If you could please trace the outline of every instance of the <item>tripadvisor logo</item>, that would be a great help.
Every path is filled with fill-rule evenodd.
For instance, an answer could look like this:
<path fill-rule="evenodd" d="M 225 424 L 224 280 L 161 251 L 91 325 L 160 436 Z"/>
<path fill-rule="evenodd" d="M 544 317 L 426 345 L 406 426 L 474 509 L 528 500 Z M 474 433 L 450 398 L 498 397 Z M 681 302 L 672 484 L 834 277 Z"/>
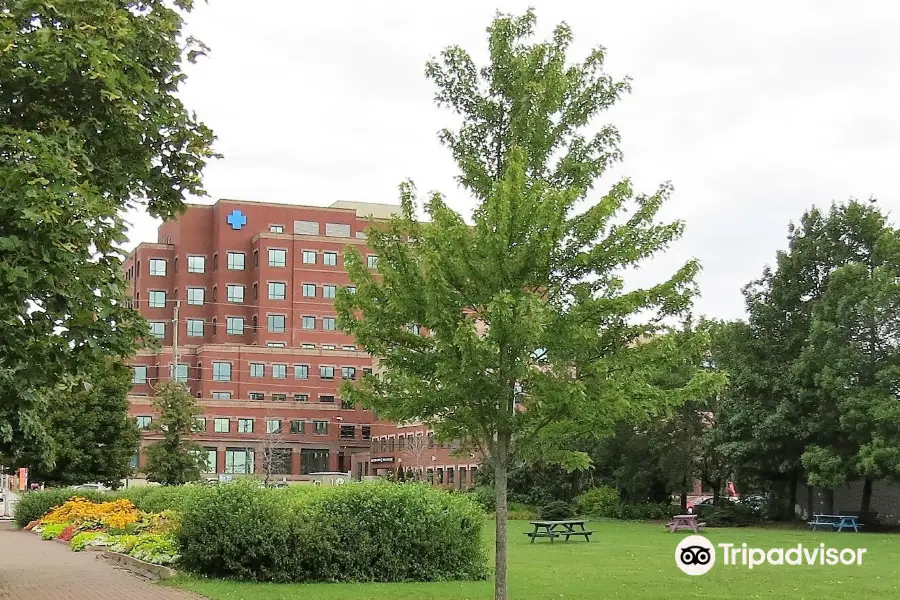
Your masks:
<path fill-rule="evenodd" d="M 861 566 L 867 549 L 863 548 L 840 548 L 826 547 L 823 542 L 816 546 L 806 547 L 802 543 L 788 548 L 776 548 L 766 549 L 750 547 L 746 544 L 721 543 L 714 545 L 704 536 L 693 535 L 683 538 L 676 548 L 675 557 L 676 565 L 687 575 L 701 575 L 707 573 L 716 564 L 717 554 L 721 557 L 721 563 L 726 566 L 753 568 L 765 564 L 776 566 L 821 565 L 821 566 L 854 565 Z"/>

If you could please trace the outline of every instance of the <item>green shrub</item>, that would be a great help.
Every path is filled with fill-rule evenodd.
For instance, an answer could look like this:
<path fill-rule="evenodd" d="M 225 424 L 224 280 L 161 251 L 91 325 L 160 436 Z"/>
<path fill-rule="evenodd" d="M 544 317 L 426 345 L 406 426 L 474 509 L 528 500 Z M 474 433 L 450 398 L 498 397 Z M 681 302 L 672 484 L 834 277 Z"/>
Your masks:
<path fill-rule="evenodd" d="M 122 491 L 111 494 L 117 498 L 125 498 L 129 500 L 139 509 L 146 512 L 158 513 L 167 510 L 182 512 L 191 504 L 211 493 L 214 488 L 208 486 L 192 484 L 178 486 L 143 486 Z"/>
<path fill-rule="evenodd" d="M 39 519 L 51 510 L 63 504 L 71 498 L 78 496 L 97 502 L 103 500 L 103 494 L 98 492 L 80 490 L 78 491 L 66 488 L 30 492 L 24 493 L 16 503 L 14 518 L 16 525 L 21 529 L 29 523 Z"/>
<path fill-rule="evenodd" d="M 108 537 L 109 547 L 111 551 L 125 554 L 129 554 L 139 541 L 139 535 L 125 535 L 111 535 Z"/>
<path fill-rule="evenodd" d="M 621 503 L 619 510 L 618 518 L 624 520 L 664 520 L 668 519 L 672 516 L 681 512 L 679 507 L 675 505 L 664 503 Z"/>
<path fill-rule="evenodd" d="M 545 505 L 540 508 L 540 518 L 546 520 L 565 520 L 570 518 L 573 516 L 574 512 L 571 505 L 565 501 L 556 500 Z"/>
<path fill-rule="evenodd" d="M 304 530 L 302 520 L 291 509 L 291 494 L 277 494 L 243 482 L 237 482 L 232 484 L 216 486 L 193 503 L 187 504 L 182 514 L 181 527 L 177 535 L 184 568 L 211 577 L 222 578 L 229 577 L 243 580 L 287 582 L 308 579 L 310 574 L 306 572 L 304 560 L 318 543 L 314 533 Z"/>
<path fill-rule="evenodd" d="M 43 541 L 44 540 L 52 540 L 56 538 L 67 526 L 63 524 L 51 524 L 44 527 L 40 534 Z"/>
<path fill-rule="evenodd" d="M 759 522 L 762 518 L 754 511 L 752 507 L 731 502 L 727 502 L 716 506 L 707 514 L 702 517 L 708 527 L 744 527 Z"/>
<path fill-rule="evenodd" d="M 473 500 L 486 512 L 490 514 L 495 512 L 495 494 L 493 488 L 489 486 L 477 486 L 470 494 Z"/>
<path fill-rule="evenodd" d="M 516 502 L 510 502 L 508 508 L 508 520 L 534 520 L 538 518 L 538 511 L 537 507 Z"/>
<path fill-rule="evenodd" d="M 578 496 L 575 501 L 579 514 L 589 516 L 603 518 L 619 518 L 621 506 L 621 500 L 618 490 L 612 487 L 604 486 L 600 486 L 588 490 Z"/>
<path fill-rule="evenodd" d="M 487 561 L 481 539 L 481 532 L 484 522 L 484 511 L 465 496 L 449 493 L 421 484 L 392 485 L 386 484 L 360 484 L 324 489 L 312 498 L 308 506 L 308 513 L 313 523 L 323 524 L 322 533 L 326 543 L 323 578 L 333 580 L 376 581 L 427 581 L 457 579 L 483 579 L 488 575 Z"/>
<path fill-rule="evenodd" d="M 351 484 L 305 492 L 270 490 L 238 483 L 220 486 L 184 511 L 179 538 L 183 568 L 212 577 L 264 581 L 393 581 L 485 578 L 489 569 L 480 536 L 485 514 L 467 495 L 449 493 L 418 484 Z"/>

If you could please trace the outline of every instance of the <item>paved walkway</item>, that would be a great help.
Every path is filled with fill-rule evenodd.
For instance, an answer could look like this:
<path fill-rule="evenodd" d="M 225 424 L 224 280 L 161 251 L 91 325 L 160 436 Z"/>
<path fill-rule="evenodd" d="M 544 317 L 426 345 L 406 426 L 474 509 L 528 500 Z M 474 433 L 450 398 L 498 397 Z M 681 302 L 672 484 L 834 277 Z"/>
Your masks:
<path fill-rule="evenodd" d="M 5 600 L 198 600 L 198 596 L 179 590 L 164 587 L 100 560 L 95 552 L 73 552 L 60 543 L 41 540 L 38 535 L 14 530 L 12 523 L 0 523 L 0 599 Z"/>

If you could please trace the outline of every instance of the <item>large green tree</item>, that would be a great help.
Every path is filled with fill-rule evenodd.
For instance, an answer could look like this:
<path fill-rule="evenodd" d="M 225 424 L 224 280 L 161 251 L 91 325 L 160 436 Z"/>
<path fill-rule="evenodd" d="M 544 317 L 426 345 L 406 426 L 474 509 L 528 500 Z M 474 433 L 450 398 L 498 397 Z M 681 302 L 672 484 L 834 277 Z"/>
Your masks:
<path fill-rule="evenodd" d="M 55 459 L 48 420 L 50 404 L 59 393 L 66 394 L 79 377 L 112 357 L 129 357 L 147 326 L 128 305 L 121 268 L 125 227 L 121 212 L 145 201 L 151 215 L 167 218 L 181 211 L 186 194 L 203 194 L 199 175 L 211 153 L 212 132 L 186 110 L 176 93 L 186 77 L 180 68 L 184 57 L 192 58 L 204 48 L 182 37 L 183 14 L 191 8 L 191 0 L 7 0 L 0 5 L 0 370 L 0 453 L 16 466 L 23 455 L 37 455 L 51 469 Z"/>
<path fill-rule="evenodd" d="M 149 481 L 159 482 L 164 485 L 178 485 L 199 480 L 207 465 L 207 457 L 201 446 L 192 440 L 192 434 L 197 431 L 198 419 L 202 414 L 187 386 L 179 381 L 166 381 L 157 386 L 152 404 L 159 416 L 151 422 L 150 431 L 162 437 L 147 446 L 145 471 Z"/>
<path fill-rule="evenodd" d="M 573 34 L 565 23 L 557 26 L 548 42 L 530 43 L 536 18 L 531 10 L 521 17 L 499 15 L 488 28 L 490 63 L 479 69 L 464 49 L 450 46 L 426 70 L 437 86 L 436 101 L 461 117 L 460 127 L 440 134 L 460 168 L 459 182 L 478 201 L 471 226 L 436 193 L 423 206 L 429 222 L 418 222 L 412 184 L 401 186 L 402 215 L 368 231 L 368 247 L 378 256 L 376 272 L 351 248 L 345 262 L 358 293 L 341 293 L 336 303 L 343 326 L 378 360 L 381 372 L 343 390 L 350 400 L 373 407 L 383 416 L 397 420 L 418 419 L 433 424 L 440 438 L 461 440 L 479 447 L 493 464 L 496 510 L 496 599 L 507 599 L 507 468 L 516 452 L 537 452 L 572 467 L 586 464 L 585 455 L 558 450 L 557 443 L 573 435 L 604 432 L 614 423 L 629 416 L 661 414 L 669 406 L 704 393 L 705 376 L 693 377 L 683 388 L 667 389 L 652 384 L 652 371 L 683 362 L 686 344 L 698 344 L 699 335 L 685 341 L 663 334 L 665 318 L 687 310 L 695 292 L 696 261 L 690 261 L 664 282 L 645 289 L 626 288 L 622 273 L 663 250 L 682 234 L 683 223 L 659 223 L 655 217 L 671 190 L 667 184 L 651 195 L 635 194 L 629 181 L 621 181 L 602 194 L 592 193 L 596 180 L 619 156 L 617 131 L 611 126 L 590 129 L 593 119 L 628 90 L 628 81 L 616 81 L 603 71 L 604 51 L 596 48 L 580 64 L 566 61 Z"/>
<path fill-rule="evenodd" d="M 119 486 L 122 479 L 132 473 L 131 461 L 138 451 L 140 435 L 133 418 L 129 417 L 127 395 L 131 387 L 132 370 L 120 362 L 110 360 L 99 366 L 67 393 L 58 395 L 48 410 L 47 425 L 50 435 L 48 439 L 53 445 L 52 452 L 55 460 L 51 468 L 37 455 L 21 462 L 29 466 L 29 478 L 50 485 L 72 485 L 90 482 L 101 482 L 115 488 Z"/>

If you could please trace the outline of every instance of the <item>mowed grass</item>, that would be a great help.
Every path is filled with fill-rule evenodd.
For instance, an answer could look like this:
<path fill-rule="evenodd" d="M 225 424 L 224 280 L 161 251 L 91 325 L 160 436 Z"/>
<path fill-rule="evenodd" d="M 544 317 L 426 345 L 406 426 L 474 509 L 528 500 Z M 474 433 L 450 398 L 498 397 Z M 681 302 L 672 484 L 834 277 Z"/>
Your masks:
<path fill-rule="evenodd" d="M 532 530 L 526 522 L 510 522 L 509 577 L 510 598 L 590 600 L 613 598 L 650 600 L 654 599 L 689 598 L 733 600 L 737 598 L 784 600 L 825 599 L 900 599 L 900 536 L 887 534 L 815 532 L 789 529 L 708 529 L 703 533 L 714 543 L 733 543 L 762 548 L 791 547 L 801 543 L 806 547 L 866 548 L 862 566 L 762 566 L 754 568 L 723 566 L 720 552 L 714 568 L 708 574 L 692 577 L 684 574 L 674 565 L 675 546 L 685 535 L 667 533 L 660 524 L 616 522 L 593 522 L 588 525 L 595 533 L 591 542 L 576 541 L 551 543 L 542 539 L 531 545 L 524 532 Z M 218 600 L 490 600 L 493 596 L 493 581 L 381 584 L 250 584 L 182 576 L 167 583 Z M 485 546 L 493 546 L 493 522 L 485 531 Z"/>

